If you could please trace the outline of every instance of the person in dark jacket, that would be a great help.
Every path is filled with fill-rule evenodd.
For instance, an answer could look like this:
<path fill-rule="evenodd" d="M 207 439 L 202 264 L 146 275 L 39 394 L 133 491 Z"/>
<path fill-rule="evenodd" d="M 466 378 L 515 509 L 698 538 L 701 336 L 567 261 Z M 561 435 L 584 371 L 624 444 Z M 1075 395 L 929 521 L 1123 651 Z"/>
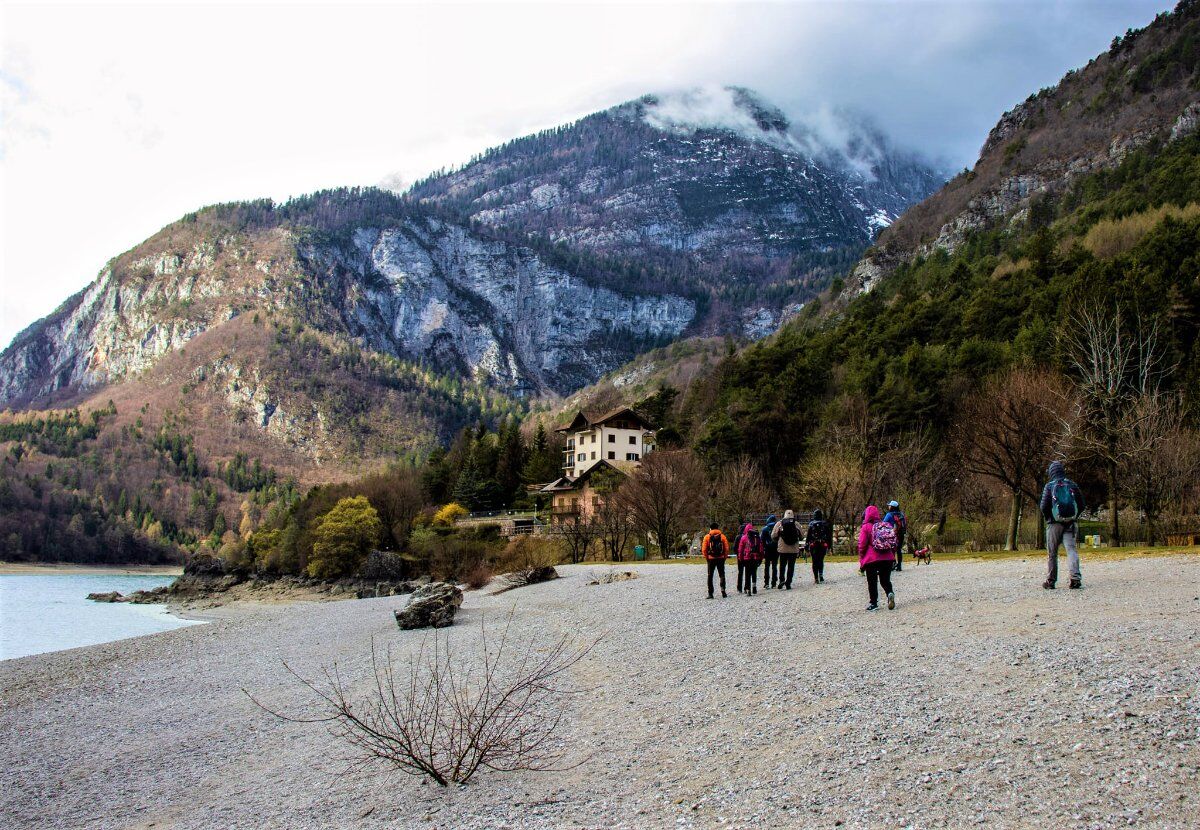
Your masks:
<path fill-rule="evenodd" d="M 1048 575 L 1042 587 L 1049 590 L 1056 587 L 1058 572 L 1058 549 L 1062 544 L 1067 550 L 1070 577 L 1069 588 L 1082 589 L 1082 580 L 1077 542 L 1077 529 L 1076 520 L 1085 507 L 1081 491 L 1075 482 L 1066 477 L 1062 461 L 1054 461 L 1049 465 L 1048 474 L 1049 481 L 1044 486 L 1040 501 L 1041 512 L 1046 522 L 1046 540 L 1048 556 Z"/>
<path fill-rule="evenodd" d="M 772 534 L 777 518 L 776 514 L 771 514 L 764 525 L 761 534 L 763 545 L 763 578 L 764 588 L 775 588 L 778 583 L 778 544 Z"/>
<path fill-rule="evenodd" d="M 813 519 L 809 522 L 806 534 L 806 546 L 811 558 L 814 584 L 819 584 L 825 581 L 823 571 L 825 557 L 832 545 L 832 525 L 824 519 L 822 512 L 819 508 L 813 511 Z"/>
<path fill-rule="evenodd" d="M 888 511 L 882 520 L 895 526 L 898 542 L 894 572 L 902 570 L 902 559 L 906 541 L 907 519 L 896 500 L 891 500 L 888 505 Z"/>

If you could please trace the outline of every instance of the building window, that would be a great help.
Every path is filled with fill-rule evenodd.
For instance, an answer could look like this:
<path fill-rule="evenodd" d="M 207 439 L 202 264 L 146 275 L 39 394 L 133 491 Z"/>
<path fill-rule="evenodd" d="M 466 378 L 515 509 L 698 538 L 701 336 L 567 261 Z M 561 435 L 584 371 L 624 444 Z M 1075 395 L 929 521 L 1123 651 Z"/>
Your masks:
<path fill-rule="evenodd" d="M 626 458 L 627 461 L 639 461 L 639 453 L 630 452 L 632 453 L 627 453 Z"/>
<path fill-rule="evenodd" d="M 596 456 L 596 452 L 592 450 L 591 455 L 591 460 L 595 460 Z"/>
<path fill-rule="evenodd" d="M 609 451 L 608 454 L 608 459 L 613 460 L 615 460 L 617 454 L 613 451 Z"/>
<path fill-rule="evenodd" d="M 636 436 L 631 435 L 630 437 L 629 435 L 629 444 L 632 445 L 636 445 L 637 441 L 636 440 Z"/>
<path fill-rule="evenodd" d="M 614 435 L 610 433 L 608 436 L 609 443 L 615 443 L 616 439 L 615 433 Z"/>
<path fill-rule="evenodd" d="M 577 461 L 581 462 L 586 460 L 586 454 L 584 453 L 579 453 L 577 456 Z"/>

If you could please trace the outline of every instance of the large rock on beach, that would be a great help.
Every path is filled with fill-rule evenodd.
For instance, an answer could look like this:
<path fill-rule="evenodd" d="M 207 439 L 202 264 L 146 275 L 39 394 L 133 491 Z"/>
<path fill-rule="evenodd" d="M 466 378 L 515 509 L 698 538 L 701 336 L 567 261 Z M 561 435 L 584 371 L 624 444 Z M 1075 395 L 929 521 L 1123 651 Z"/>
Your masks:
<path fill-rule="evenodd" d="M 463 591 L 455 585 L 445 582 L 433 582 L 420 588 L 414 592 L 407 607 L 395 612 L 395 618 L 399 627 L 406 630 L 429 627 L 438 628 L 452 625 L 454 616 L 463 600 Z"/>
<path fill-rule="evenodd" d="M 87 594 L 87 599 L 98 602 L 113 603 L 126 602 L 130 600 L 117 591 L 111 591 L 109 592 L 95 592 Z"/>

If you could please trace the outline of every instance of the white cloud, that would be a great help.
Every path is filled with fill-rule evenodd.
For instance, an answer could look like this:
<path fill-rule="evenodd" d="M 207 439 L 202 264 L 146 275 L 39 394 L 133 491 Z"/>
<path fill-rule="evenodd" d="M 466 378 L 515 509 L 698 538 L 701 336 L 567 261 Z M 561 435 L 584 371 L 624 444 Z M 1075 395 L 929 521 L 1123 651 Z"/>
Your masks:
<path fill-rule="evenodd" d="M 348 5 L 181 3 L 60 5 L 3 3 L 0 29 L 0 344 L 93 278 L 105 261 L 189 210 L 208 203 L 266 196 L 281 198 L 331 186 L 377 183 L 393 175 L 409 182 L 437 168 L 460 163 L 491 144 L 653 91 L 703 85 L 751 87 L 790 113 L 829 119 L 822 141 L 836 142 L 835 109 L 846 105 L 869 112 L 892 136 L 966 164 L 999 113 L 1105 47 L 1114 32 L 1147 22 L 1166 2 L 1083 3 L 1079 2 L 845 2 L 770 4 L 555 4 L 457 3 Z"/>

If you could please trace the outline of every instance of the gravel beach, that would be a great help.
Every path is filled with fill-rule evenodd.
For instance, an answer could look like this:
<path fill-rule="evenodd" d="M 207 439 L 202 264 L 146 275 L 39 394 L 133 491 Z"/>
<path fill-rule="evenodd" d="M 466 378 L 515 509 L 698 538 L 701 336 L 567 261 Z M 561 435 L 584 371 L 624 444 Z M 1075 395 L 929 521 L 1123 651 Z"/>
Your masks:
<path fill-rule="evenodd" d="M 937 562 L 895 575 L 898 610 L 865 613 L 866 587 L 852 564 L 831 563 L 826 584 L 708 601 L 699 565 L 636 565 L 640 579 L 587 586 L 596 566 L 562 567 L 563 579 L 502 594 L 470 591 L 450 635 L 456 652 L 475 655 L 482 625 L 498 629 L 515 606 L 514 629 L 605 638 L 575 669 L 579 682 L 598 687 L 575 707 L 563 733 L 579 766 L 565 773 L 481 773 L 467 787 L 443 789 L 377 765 L 347 774 L 343 747 L 321 726 L 275 721 L 245 698 L 243 687 L 273 707 L 299 711 L 309 699 L 281 662 L 312 678 L 333 661 L 359 683 L 367 676 L 370 638 L 406 653 L 426 635 L 398 630 L 390 613 L 405 601 L 399 597 L 213 610 L 213 624 L 0 663 L 0 826 L 7 828 L 657 828 L 661 827 L 1028 828 L 1196 827 L 1200 803 L 1200 556 L 1172 556 L 1086 561 L 1084 591 L 1042 591 L 1043 558 Z"/>

